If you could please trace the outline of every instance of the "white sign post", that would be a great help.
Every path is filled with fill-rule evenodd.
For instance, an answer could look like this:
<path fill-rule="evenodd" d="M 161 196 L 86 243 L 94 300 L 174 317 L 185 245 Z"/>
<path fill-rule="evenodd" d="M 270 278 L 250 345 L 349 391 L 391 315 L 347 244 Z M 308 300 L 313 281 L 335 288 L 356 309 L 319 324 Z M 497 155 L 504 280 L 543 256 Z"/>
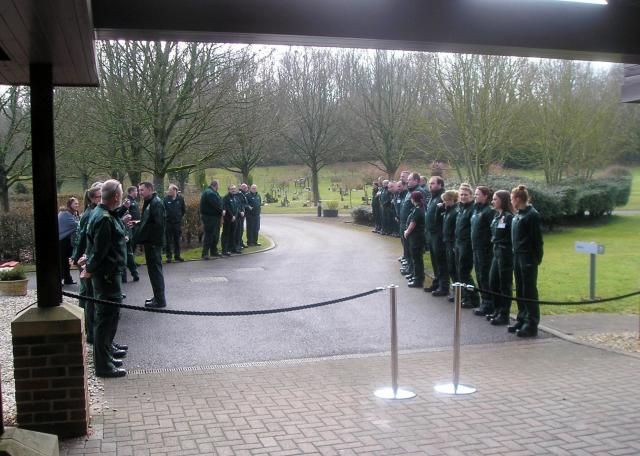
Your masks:
<path fill-rule="evenodd" d="M 590 299 L 593 300 L 595 299 L 595 285 L 596 263 L 596 255 L 604 255 L 604 245 L 601 245 L 594 242 L 587 242 L 575 241 L 575 252 L 580 253 L 590 254 Z"/>

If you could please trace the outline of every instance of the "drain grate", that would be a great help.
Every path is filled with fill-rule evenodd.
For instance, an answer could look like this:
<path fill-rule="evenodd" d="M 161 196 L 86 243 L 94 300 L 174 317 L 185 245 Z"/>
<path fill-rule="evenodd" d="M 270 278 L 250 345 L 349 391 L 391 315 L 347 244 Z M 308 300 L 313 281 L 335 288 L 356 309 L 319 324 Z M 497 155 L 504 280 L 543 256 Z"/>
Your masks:
<path fill-rule="evenodd" d="M 209 276 L 207 277 L 193 277 L 188 280 L 193 283 L 215 283 L 228 282 L 228 279 L 226 277 L 216 276 Z"/>

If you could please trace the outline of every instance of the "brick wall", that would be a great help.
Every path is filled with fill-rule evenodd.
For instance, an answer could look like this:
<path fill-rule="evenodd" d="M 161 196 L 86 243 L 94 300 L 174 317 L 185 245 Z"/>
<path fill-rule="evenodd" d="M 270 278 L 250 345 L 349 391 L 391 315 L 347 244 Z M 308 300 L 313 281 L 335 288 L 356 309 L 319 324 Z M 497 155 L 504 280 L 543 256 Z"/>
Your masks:
<path fill-rule="evenodd" d="M 42 321 L 35 323 L 32 333 L 38 335 L 27 335 L 29 327 L 26 321 L 16 331 L 14 326 L 13 337 L 14 372 L 16 396 L 17 420 L 20 428 L 55 434 L 60 438 L 86 435 L 88 427 L 89 406 L 85 358 L 86 348 L 83 341 L 82 320 L 78 319 L 77 324 L 66 321 L 56 324 L 55 319 L 43 327 Z M 61 328 L 64 333 L 57 333 Z"/>

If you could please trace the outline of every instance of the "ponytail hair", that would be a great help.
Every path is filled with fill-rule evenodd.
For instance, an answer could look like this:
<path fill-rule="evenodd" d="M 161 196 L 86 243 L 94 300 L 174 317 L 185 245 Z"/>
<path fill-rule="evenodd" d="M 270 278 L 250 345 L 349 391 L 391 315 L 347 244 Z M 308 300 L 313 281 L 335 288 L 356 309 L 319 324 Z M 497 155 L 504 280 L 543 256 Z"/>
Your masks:
<path fill-rule="evenodd" d="M 530 202 L 530 196 L 526 186 L 522 185 L 518 185 L 518 186 L 513 188 L 511 192 L 512 196 L 525 204 Z"/>

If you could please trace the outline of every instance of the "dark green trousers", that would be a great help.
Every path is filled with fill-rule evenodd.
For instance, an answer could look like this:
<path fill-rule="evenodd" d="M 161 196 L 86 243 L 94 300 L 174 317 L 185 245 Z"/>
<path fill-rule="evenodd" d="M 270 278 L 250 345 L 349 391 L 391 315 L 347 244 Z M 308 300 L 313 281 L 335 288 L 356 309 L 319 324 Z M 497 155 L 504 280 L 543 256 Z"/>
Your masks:
<path fill-rule="evenodd" d="M 149 244 L 144 244 L 144 250 L 148 273 L 155 301 L 159 304 L 166 304 L 165 293 L 165 288 L 162 264 L 162 247 Z"/>
<path fill-rule="evenodd" d="M 458 282 L 458 277 L 455 256 L 455 242 L 445 242 L 445 249 L 446 267 L 448 272 L 449 278 L 452 283 Z"/>
<path fill-rule="evenodd" d="M 132 277 L 135 278 L 139 275 L 137 270 L 137 266 L 135 262 L 134 251 L 134 246 L 130 240 L 127 244 L 127 258 L 126 263 Z M 127 281 L 127 273 L 125 268 L 122 273 L 122 281 L 125 282 Z"/>
<path fill-rule="evenodd" d="M 235 250 L 234 240 L 235 226 L 235 221 L 233 221 L 229 218 L 225 218 L 223 223 L 223 227 L 221 241 L 222 249 L 223 253 L 228 253 Z"/>
<path fill-rule="evenodd" d="M 258 242 L 258 238 L 260 227 L 260 216 L 259 215 L 255 216 L 247 216 L 246 219 L 247 241 L 249 245 L 255 244 Z"/>
<path fill-rule="evenodd" d="M 422 233 L 412 233 L 412 237 L 404 242 L 409 245 L 411 264 L 416 283 L 423 285 L 425 276 L 423 255 L 424 251 L 424 245 Z"/>
<path fill-rule="evenodd" d="M 483 248 L 473 249 L 473 264 L 479 289 L 490 290 L 490 280 L 489 280 L 492 257 L 491 245 Z M 486 313 L 493 313 L 493 301 L 492 297 L 484 292 L 481 296 L 480 310 Z"/>
<path fill-rule="evenodd" d="M 95 304 L 95 311 L 93 335 L 94 345 L 94 357 L 95 369 L 97 373 L 106 372 L 114 369 L 115 367 L 111 362 L 111 346 L 117 327 L 119 316 L 119 308 L 112 306 L 100 304 Z M 113 274 L 107 275 L 94 274 L 91 279 L 95 298 L 106 300 L 122 303 L 121 280 L 121 273 L 118 272 Z"/>
<path fill-rule="evenodd" d="M 443 240 L 442 233 L 437 233 L 429 232 L 429 249 L 432 268 L 434 274 L 433 287 L 444 290 L 449 290 L 449 280 L 446 259 L 446 254 L 445 245 Z"/>
<path fill-rule="evenodd" d="M 204 231 L 202 254 L 203 257 L 216 254 L 218 253 L 218 244 L 220 236 L 220 216 L 201 215 L 201 219 L 203 223 Z"/>
<path fill-rule="evenodd" d="M 494 246 L 493 251 L 493 256 L 490 271 L 490 290 L 497 293 L 510 296 L 512 295 L 513 270 L 513 254 L 509 248 L 502 248 L 499 246 Z M 511 304 L 511 299 L 493 296 L 494 310 L 500 318 L 508 319 L 510 314 Z"/>
<path fill-rule="evenodd" d="M 473 252 L 470 243 L 456 243 L 455 246 L 456 268 L 459 281 L 464 284 L 476 286 L 471 273 L 473 266 Z M 462 297 L 463 301 L 468 302 L 477 306 L 479 299 L 477 292 L 466 290 L 468 289 L 462 289 Z"/>
<path fill-rule="evenodd" d="M 516 253 L 514 256 L 514 272 L 516 288 L 516 297 L 537 300 L 539 299 L 537 285 L 538 265 L 536 260 L 529 254 Z M 540 319 L 540 312 L 539 303 L 535 302 L 534 303 L 518 300 L 517 303 L 518 310 L 517 321 L 523 329 L 530 328 L 537 329 Z"/>
<path fill-rule="evenodd" d="M 79 301 L 79 306 L 84 309 L 84 323 L 87 343 L 93 344 L 94 326 L 94 316 L 95 310 L 93 302 L 81 299 Z M 81 296 L 94 297 L 93 287 L 91 279 L 80 279 L 78 294 Z"/>
<path fill-rule="evenodd" d="M 172 256 L 176 258 L 180 258 L 180 249 L 181 227 L 181 222 L 175 223 L 167 223 L 165 228 L 166 242 L 166 254 L 168 259 L 172 259 Z"/>

